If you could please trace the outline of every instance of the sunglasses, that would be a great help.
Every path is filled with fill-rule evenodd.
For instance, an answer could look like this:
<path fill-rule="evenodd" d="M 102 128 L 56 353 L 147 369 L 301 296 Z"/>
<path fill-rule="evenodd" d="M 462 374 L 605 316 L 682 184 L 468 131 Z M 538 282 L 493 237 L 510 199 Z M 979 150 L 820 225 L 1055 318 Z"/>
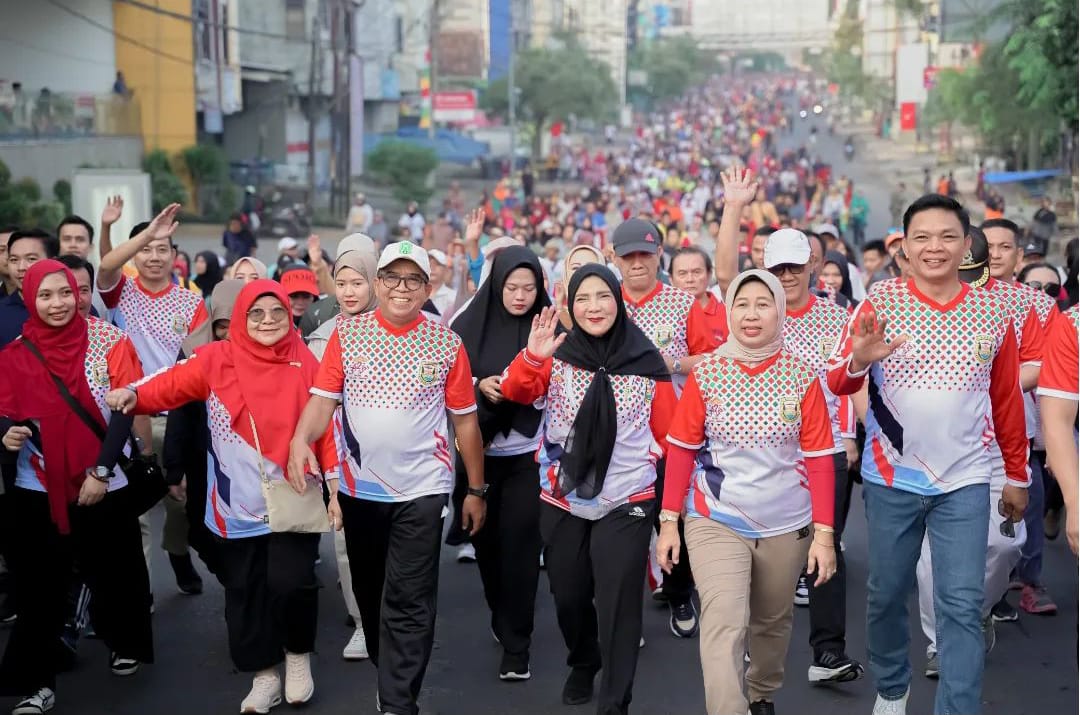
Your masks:
<path fill-rule="evenodd" d="M 1051 297 L 1056 299 L 1061 291 L 1061 284 L 1051 282 L 1045 283 L 1035 280 L 1027 281 L 1026 285 L 1037 290 L 1041 290 Z"/>
<path fill-rule="evenodd" d="M 999 526 L 999 530 L 1001 535 L 1011 539 L 1016 537 L 1014 523 L 1010 518 L 1006 517 Z M 1005 516 L 1005 508 L 1004 501 L 999 499 L 997 509 L 1000 516 Z"/>
<path fill-rule="evenodd" d="M 806 265 L 788 264 L 781 264 L 768 269 L 771 274 L 777 277 L 782 276 L 784 272 L 790 272 L 792 275 L 797 276 L 803 274 Z"/>

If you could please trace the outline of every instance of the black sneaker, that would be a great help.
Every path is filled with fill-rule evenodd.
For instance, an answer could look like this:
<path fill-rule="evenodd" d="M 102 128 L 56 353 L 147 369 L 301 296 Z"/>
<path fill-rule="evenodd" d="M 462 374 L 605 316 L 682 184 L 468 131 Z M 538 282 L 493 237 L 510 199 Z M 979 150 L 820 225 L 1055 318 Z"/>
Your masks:
<path fill-rule="evenodd" d="M 186 595 L 197 595 L 203 593 L 203 583 L 201 578 L 194 567 L 190 554 L 179 556 L 169 553 L 169 560 L 175 575 L 178 588 L 180 592 Z"/>
<path fill-rule="evenodd" d="M 772 702 L 764 700 L 759 700 L 749 704 L 749 715 L 775 715 L 775 708 Z"/>
<path fill-rule="evenodd" d="M 499 679 L 505 681 L 512 682 L 529 680 L 531 677 L 529 666 L 529 659 L 528 655 L 516 655 L 508 653 L 504 653 L 499 668 Z"/>
<path fill-rule="evenodd" d="M 807 607 L 809 604 L 809 594 L 807 580 L 805 574 L 801 574 L 798 579 L 793 600 L 794 605 L 802 607 Z"/>
<path fill-rule="evenodd" d="M 573 668 L 567 678 L 565 682 L 562 694 L 562 702 L 566 705 L 580 705 L 589 702 L 593 695 L 593 685 L 595 677 L 595 671 L 578 668 Z"/>
<path fill-rule="evenodd" d="M 812 684 L 830 682 L 847 682 L 859 679 L 863 674 L 864 670 L 862 665 L 842 652 L 827 651 L 816 656 L 808 671 L 808 681 Z"/>
<path fill-rule="evenodd" d="M 675 637 L 686 638 L 691 638 L 697 635 L 699 628 L 699 618 L 692 599 L 680 604 L 669 603 L 670 613 L 670 628 Z"/>
<path fill-rule="evenodd" d="M 140 663 L 135 659 L 123 657 L 114 652 L 110 656 L 110 670 L 114 676 L 122 677 L 133 675 L 138 671 Z"/>
<path fill-rule="evenodd" d="M 994 622 L 1013 622 L 1018 621 L 1019 617 L 1018 611 L 1008 603 L 1007 599 L 1004 595 L 999 602 L 994 605 L 991 610 L 991 616 Z"/>

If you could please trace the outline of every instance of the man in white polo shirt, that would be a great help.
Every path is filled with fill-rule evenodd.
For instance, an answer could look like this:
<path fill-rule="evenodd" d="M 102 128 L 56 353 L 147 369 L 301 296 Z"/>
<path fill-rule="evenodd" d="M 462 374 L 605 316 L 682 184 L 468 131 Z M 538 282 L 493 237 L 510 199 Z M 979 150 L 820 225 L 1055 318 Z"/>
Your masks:
<path fill-rule="evenodd" d="M 433 644 L 442 526 L 454 480 L 452 440 L 447 423 L 448 412 L 470 485 L 462 508 L 463 528 L 472 535 L 482 526 L 486 510 L 483 471 L 483 449 L 468 357 L 458 335 L 420 312 L 431 293 L 429 257 L 425 251 L 408 240 L 387 245 L 379 258 L 375 284 L 379 306 L 374 312 L 340 319 L 327 345 L 309 403 L 303 412 L 290 448 L 289 472 L 294 476 L 319 469 L 309 446 L 326 428 L 339 402 L 342 406 L 342 425 L 348 452 L 341 468 L 351 476 L 338 481 L 328 509 L 339 527 L 344 527 L 349 560 L 354 571 L 366 576 L 352 581 L 371 658 L 378 669 L 378 707 L 382 713 L 417 715 L 417 700 Z"/>

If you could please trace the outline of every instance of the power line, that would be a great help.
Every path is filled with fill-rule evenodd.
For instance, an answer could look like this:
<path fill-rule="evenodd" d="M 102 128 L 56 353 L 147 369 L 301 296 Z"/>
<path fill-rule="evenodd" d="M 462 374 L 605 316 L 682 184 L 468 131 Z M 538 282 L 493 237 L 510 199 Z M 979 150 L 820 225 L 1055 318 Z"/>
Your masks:
<path fill-rule="evenodd" d="M 118 32 L 114 29 L 97 21 L 92 18 L 69 7 L 56 0 L 45 0 L 51 5 L 103 31 L 113 35 L 117 39 L 138 47 L 160 57 L 191 67 L 195 61 L 191 59 L 181 57 L 164 52 L 146 43 Z"/>

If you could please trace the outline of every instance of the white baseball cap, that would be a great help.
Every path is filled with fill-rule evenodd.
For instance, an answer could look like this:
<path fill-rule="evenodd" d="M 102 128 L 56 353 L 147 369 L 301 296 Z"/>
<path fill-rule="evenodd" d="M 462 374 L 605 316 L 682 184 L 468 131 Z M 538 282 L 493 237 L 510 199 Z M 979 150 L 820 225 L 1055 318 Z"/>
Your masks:
<path fill-rule="evenodd" d="M 444 252 L 438 249 L 429 249 L 428 252 L 429 259 L 434 261 L 443 266 L 449 265 L 449 261 L 448 258 Z"/>
<path fill-rule="evenodd" d="M 819 223 L 813 227 L 813 232 L 819 235 L 827 234 L 839 238 L 840 236 L 840 232 L 834 224 L 825 222 L 827 223 Z"/>
<path fill-rule="evenodd" d="M 782 228 L 769 235 L 765 244 L 764 253 L 764 265 L 767 270 L 783 264 L 797 265 L 805 265 L 809 262 L 811 255 L 809 240 L 803 232 L 792 228 Z"/>
<path fill-rule="evenodd" d="M 430 278 L 430 263 L 427 251 L 421 248 L 411 241 L 406 240 L 388 244 L 382 251 L 377 264 L 377 269 L 381 270 L 397 260 L 409 260 L 419 267 L 425 276 Z"/>
<path fill-rule="evenodd" d="M 294 238 L 289 237 L 285 237 L 280 239 L 277 246 L 278 251 L 280 252 L 297 248 L 299 244 Z"/>

